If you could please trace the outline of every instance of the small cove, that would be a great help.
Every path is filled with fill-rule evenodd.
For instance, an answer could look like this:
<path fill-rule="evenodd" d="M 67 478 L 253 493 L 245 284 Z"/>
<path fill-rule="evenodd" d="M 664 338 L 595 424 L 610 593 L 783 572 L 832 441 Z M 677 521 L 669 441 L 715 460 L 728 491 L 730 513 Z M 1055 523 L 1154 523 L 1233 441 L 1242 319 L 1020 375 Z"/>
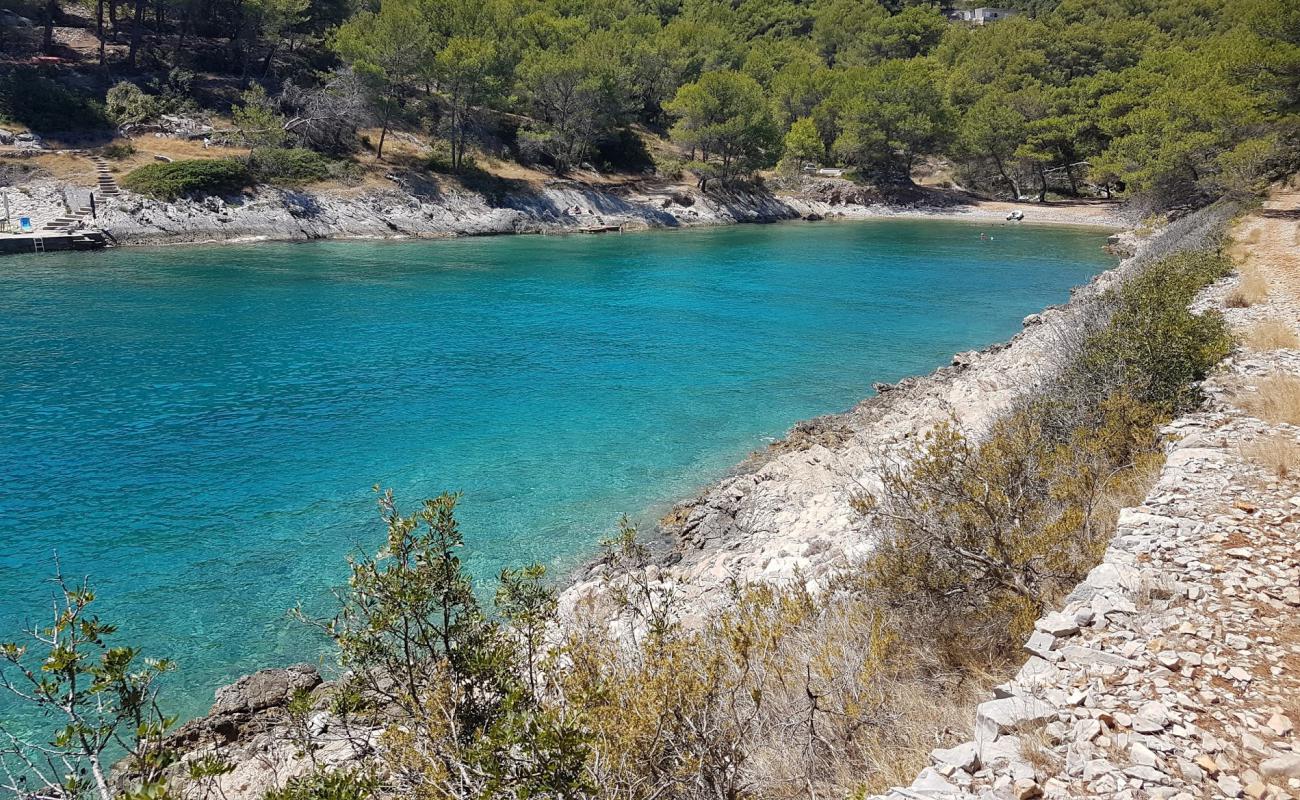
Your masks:
<path fill-rule="evenodd" d="M 520 237 L 423 242 L 219 245 L 7 259 L 0 270 L 0 625 L 7 635 L 40 608 L 56 548 L 69 575 L 91 574 L 104 607 L 147 652 L 180 661 L 172 705 L 186 716 L 206 710 L 214 686 L 259 667 L 312 658 L 317 646 L 284 614 L 296 601 L 318 610 L 344 574 L 343 556 L 354 546 L 376 547 L 382 537 L 370 485 L 392 486 L 406 506 L 444 490 L 462 490 L 467 563 L 481 581 L 508 565 L 538 560 L 560 573 L 584 557 L 625 511 L 644 522 L 804 418 L 845 408 L 870 393 L 870 383 L 931 371 L 954 353 L 1013 336 L 1023 316 L 1067 299 L 1069 289 L 1111 265 L 1098 230 L 903 220 L 878 221 L 733 227 L 595 237 Z"/>

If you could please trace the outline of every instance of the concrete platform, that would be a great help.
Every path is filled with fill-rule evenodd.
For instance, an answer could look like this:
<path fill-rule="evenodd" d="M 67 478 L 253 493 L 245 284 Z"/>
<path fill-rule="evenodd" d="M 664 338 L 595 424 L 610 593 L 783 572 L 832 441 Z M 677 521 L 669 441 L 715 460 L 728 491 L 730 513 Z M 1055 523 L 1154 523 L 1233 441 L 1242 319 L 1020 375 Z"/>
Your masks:
<path fill-rule="evenodd" d="M 0 234 L 0 255 L 51 252 L 77 250 L 92 250 L 104 248 L 108 243 L 107 238 L 103 232 L 91 229 L 86 229 L 64 233 Z"/>

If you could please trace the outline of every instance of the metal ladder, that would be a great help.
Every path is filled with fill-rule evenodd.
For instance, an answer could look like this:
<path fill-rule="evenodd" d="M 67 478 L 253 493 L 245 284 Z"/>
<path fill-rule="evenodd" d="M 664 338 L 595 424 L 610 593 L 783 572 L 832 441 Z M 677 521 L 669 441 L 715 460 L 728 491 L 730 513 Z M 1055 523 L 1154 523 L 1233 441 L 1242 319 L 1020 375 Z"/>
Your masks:
<path fill-rule="evenodd" d="M 33 242 L 34 252 L 38 253 L 42 253 L 46 252 L 44 241 L 42 237 L 34 237 Z"/>

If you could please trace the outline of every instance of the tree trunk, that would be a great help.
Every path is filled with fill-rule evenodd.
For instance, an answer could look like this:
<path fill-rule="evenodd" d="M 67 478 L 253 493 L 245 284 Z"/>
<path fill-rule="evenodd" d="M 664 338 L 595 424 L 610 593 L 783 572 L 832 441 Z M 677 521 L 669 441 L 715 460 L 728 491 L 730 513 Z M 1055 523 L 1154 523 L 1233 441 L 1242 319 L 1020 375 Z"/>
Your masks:
<path fill-rule="evenodd" d="M 56 16 L 58 15 L 58 10 L 57 0 L 47 0 L 45 5 L 43 43 L 42 46 L 43 52 L 48 55 L 53 53 L 54 43 L 53 34 Z"/>
<path fill-rule="evenodd" d="M 1004 162 L 1001 157 L 994 155 L 993 159 L 1000 175 L 1005 182 L 1010 185 L 1013 193 L 1013 199 L 1018 200 L 1020 196 L 1020 190 L 1018 184 L 1010 175 L 1006 169 Z"/>
<path fill-rule="evenodd" d="M 96 7 L 96 33 L 98 40 L 98 60 L 101 67 L 106 66 L 106 49 L 104 25 L 105 5 L 105 0 L 97 0 Z"/>
<path fill-rule="evenodd" d="M 181 55 L 185 50 L 186 40 L 191 29 L 192 23 L 192 15 L 191 8 L 189 3 L 184 3 L 181 22 L 176 49 L 173 55 L 173 62 L 178 65 L 181 63 Z"/>
<path fill-rule="evenodd" d="M 381 126 L 381 136 L 376 149 L 376 161 L 382 160 L 382 153 L 388 130 L 391 114 L 391 105 L 386 103 Z"/>
<path fill-rule="evenodd" d="M 278 49 L 279 44 L 278 41 L 271 44 L 263 63 L 262 72 L 263 79 L 264 78 L 269 75 L 272 67 L 274 57 Z"/>
<path fill-rule="evenodd" d="M 147 0 L 136 0 L 134 12 L 128 58 L 128 65 L 133 68 L 137 65 L 137 56 L 142 38 L 146 5 Z"/>
<path fill-rule="evenodd" d="M 244 40 L 244 29 L 246 21 L 245 4 L 241 1 L 235 4 L 234 21 L 230 43 L 234 50 L 234 54 L 240 66 L 240 89 L 247 89 L 249 85 L 249 60 L 247 44 Z"/>
<path fill-rule="evenodd" d="M 1077 182 L 1072 165 L 1067 161 L 1065 167 L 1066 175 L 1071 187 L 1071 191 L 1072 195 L 1077 197 L 1079 193 Z"/>
<path fill-rule="evenodd" d="M 462 133 L 463 121 L 455 102 L 453 100 L 451 112 L 451 139 L 450 144 L 451 148 L 452 172 L 460 173 L 463 160 L 463 138 Z"/>
<path fill-rule="evenodd" d="M 1045 170 L 1041 162 L 1037 166 L 1037 171 L 1040 187 L 1038 198 L 1038 202 L 1042 203 L 1045 202 L 1048 186 Z"/>

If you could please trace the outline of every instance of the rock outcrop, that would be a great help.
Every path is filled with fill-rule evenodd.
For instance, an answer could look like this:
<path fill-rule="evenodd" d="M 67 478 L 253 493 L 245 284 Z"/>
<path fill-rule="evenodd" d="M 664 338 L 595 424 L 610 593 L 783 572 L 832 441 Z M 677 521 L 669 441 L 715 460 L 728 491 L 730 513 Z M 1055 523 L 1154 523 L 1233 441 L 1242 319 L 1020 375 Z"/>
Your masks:
<path fill-rule="evenodd" d="M 219 689 L 209 715 L 186 722 L 170 735 L 164 746 L 183 755 L 168 769 L 175 783 L 184 783 L 191 764 L 211 760 L 224 763 L 230 771 L 211 778 L 210 795 L 229 798 L 256 798 L 317 766 L 330 769 L 358 762 L 374 750 L 380 730 L 336 717 L 330 710 L 331 687 L 311 665 L 301 664 L 284 668 L 262 670 Z M 305 693 L 306 707 L 290 712 L 290 703 Z"/>

